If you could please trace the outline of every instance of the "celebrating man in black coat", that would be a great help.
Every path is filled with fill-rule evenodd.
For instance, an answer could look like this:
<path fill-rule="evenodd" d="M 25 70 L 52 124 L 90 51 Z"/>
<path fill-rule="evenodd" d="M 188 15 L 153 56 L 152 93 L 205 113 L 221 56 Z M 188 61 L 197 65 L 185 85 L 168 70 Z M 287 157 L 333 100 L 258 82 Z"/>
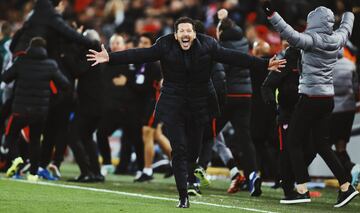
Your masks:
<path fill-rule="evenodd" d="M 253 67 L 258 66 L 262 69 L 267 67 L 272 71 L 284 66 L 285 60 L 263 60 L 237 51 L 224 48 L 219 45 L 216 40 L 208 36 L 201 34 L 196 34 L 194 28 L 194 21 L 186 17 L 178 19 L 175 23 L 175 33 L 160 38 L 152 47 L 135 49 L 112 53 L 109 55 L 103 45 L 101 53 L 90 49 L 90 54 L 87 55 L 89 61 L 94 61 L 93 66 L 102 63 L 116 63 L 121 64 L 150 62 L 160 60 L 163 74 L 164 81 L 160 98 L 158 101 L 155 112 L 159 119 L 164 122 L 164 132 L 171 142 L 173 159 L 172 158 L 174 174 L 180 198 L 178 207 L 183 208 L 189 208 L 189 203 L 187 193 L 187 165 L 193 166 L 198 156 L 199 146 L 202 141 L 204 127 L 210 120 L 211 113 L 217 113 L 218 109 L 215 98 L 215 91 L 210 79 L 212 67 L 214 61 L 246 67 Z"/>

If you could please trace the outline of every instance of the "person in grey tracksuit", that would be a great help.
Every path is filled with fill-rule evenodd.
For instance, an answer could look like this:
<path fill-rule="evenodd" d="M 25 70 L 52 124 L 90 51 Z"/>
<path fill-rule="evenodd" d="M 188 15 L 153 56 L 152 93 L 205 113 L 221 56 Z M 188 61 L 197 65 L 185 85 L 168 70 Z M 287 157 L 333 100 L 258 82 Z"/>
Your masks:
<path fill-rule="evenodd" d="M 348 40 L 352 31 L 354 19 L 354 15 L 351 11 L 351 6 L 345 5 L 346 12 L 343 15 L 339 28 L 334 31 L 333 28 L 335 21 L 334 13 L 328 8 L 321 6 L 310 12 L 307 18 L 307 29 L 302 33 L 297 32 L 289 25 L 282 18 L 272 7 L 270 1 L 263 2 L 263 8 L 275 30 L 279 32 L 282 37 L 288 41 L 290 45 L 302 50 L 302 70 L 299 81 L 299 91 L 300 97 L 290 123 L 288 136 L 289 144 L 288 148 L 293 171 L 297 185 L 297 192 L 295 192 L 293 197 L 283 199 L 284 203 L 288 203 L 311 202 L 306 183 L 310 180 L 306 164 L 304 158 L 304 143 L 308 141 L 308 136 L 311 132 L 313 138 L 312 142 L 316 151 L 324 160 L 339 181 L 340 187 L 340 192 L 338 197 L 338 201 L 334 207 L 341 207 L 345 205 L 354 197 L 359 193 L 350 185 L 350 176 L 346 173 L 344 168 L 332 150 L 328 143 L 330 130 L 330 116 L 334 106 L 334 102 L 333 69 L 338 59 L 338 53 Z"/>
<path fill-rule="evenodd" d="M 339 51 L 339 58 L 334 68 L 333 74 L 334 82 L 334 89 L 335 93 L 334 102 L 335 103 L 333 111 L 331 115 L 331 136 L 330 145 L 334 144 L 336 149 L 335 153 L 344 167 L 346 171 L 352 175 L 352 185 L 356 187 L 359 181 L 360 165 L 352 162 L 346 150 L 346 146 L 349 141 L 353 123 L 356 110 L 356 99 L 358 95 L 359 86 L 355 63 L 343 56 L 343 51 Z"/>

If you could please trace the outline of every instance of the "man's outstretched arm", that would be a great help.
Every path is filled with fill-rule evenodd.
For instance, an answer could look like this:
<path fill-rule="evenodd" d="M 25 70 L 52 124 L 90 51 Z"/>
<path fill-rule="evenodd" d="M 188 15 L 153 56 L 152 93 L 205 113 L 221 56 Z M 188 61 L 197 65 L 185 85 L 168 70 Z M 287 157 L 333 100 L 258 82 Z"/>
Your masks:
<path fill-rule="evenodd" d="M 158 43 L 157 43 L 152 46 L 153 47 L 147 48 L 139 48 L 126 50 L 112 53 L 109 54 L 105 48 L 104 45 L 101 45 L 101 51 L 99 52 L 90 49 L 89 51 L 90 53 L 86 55 L 87 57 L 87 61 L 89 61 L 93 62 L 92 66 L 94 66 L 100 63 L 121 64 L 131 64 L 144 63 L 153 62 L 161 59 L 161 52 L 162 52 Z"/>
<path fill-rule="evenodd" d="M 273 9 L 270 1 L 269 0 L 265 0 L 263 3 L 263 8 L 265 12 L 268 17 L 268 19 L 275 29 L 284 39 L 288 41 L 291 46 L 306 50 L 312 48 L 313 44 L 313 38 L 309 35 L 305 33 L 300 33 L 293 29 L 290 25 L 286 23 L 280 15 Z"/>
<path fill-rule="evenodd" d="M 342 19 L 339 28 L 335 31 L 334 36 L 336 36 L 338 43 L 338 47 L 340 48 L 344 46 L 345 46 L 346 43 L 351 35 L 353 27 L 354 21 L 354 15 L 352 12 L 352 4 L 350 0 L 345 0 L 343 1 L 344 5 L 344 9 L 345 11 L 342 17 Z"/>
<path fill-rule="evenodd" d="M 285 67 L 286 61 L 285 59 L 279 60 L 275 59 L 275 56 L 269 60 L 260 58 L 243 53 L 239 51 L 222 47 L 214 40 L 214 46 L 212 51 L 213 59 L 218 62 L 226 64 L 248 68 L 256 70 L 261 70 L 268 69 L 272 71 L 276 71 L 280 72 L 279 68 Z"/>

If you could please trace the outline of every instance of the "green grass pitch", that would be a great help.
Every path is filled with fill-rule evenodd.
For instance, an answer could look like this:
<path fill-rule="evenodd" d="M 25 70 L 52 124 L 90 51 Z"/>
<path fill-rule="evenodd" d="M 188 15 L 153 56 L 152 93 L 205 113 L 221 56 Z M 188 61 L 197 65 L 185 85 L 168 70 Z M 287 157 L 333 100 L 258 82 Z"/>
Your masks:
<path fill-rule="evenodd" d="M 204 212 L 208 213 L 215 212 L 274 212 L 297 212 L 301 213 L 312 212 L 354 212 L 352 213 L 360 212 L 360 198 L 356 197 L 348 206 L 338 209 L 332 207 L 336 200 L 337 193 L 336 189 L 327 188 L 319 191 L 323 194 L 320 198 L 313 198 L 312 203 L 287 206 L 279 204 L 279 200 L 282 196 L 282 190 L 275 190 L 268 187 L 263 187 L 263 195 L 259 198 L 250 197 L 248 192 L 241 192 L 231 195 L 225 193 L 230 181 L 220 180 L 215 180 L 210 187 L 202 189 L 203 197 L 190 197 L 191 205 L 190 209 L 179 209 L 175 208 L 177 201 L 177 194 L 174 179 L 163 179 L 161 175 L 156 175 L 155 180 L 150 183 L 133 183 L 133 177 L 113 175 L 108 176 L 105 183 L 81 184 L 69 183 L 65 181 L 58 181 L 54 182 L 40 181 L 43 184 L 30 184 L 26 181 L 20 182 L 6 179 L 2 173 L 0 176 L 0 213 L 25 212 L 49 212 L 53 213 L 60 212 L 142 212 L 170 213 L 168 212 Z M 62 167 L 64 180 L 76 176 L 78 173 L 77 167 L 72 164 L 67 164 Z"/>

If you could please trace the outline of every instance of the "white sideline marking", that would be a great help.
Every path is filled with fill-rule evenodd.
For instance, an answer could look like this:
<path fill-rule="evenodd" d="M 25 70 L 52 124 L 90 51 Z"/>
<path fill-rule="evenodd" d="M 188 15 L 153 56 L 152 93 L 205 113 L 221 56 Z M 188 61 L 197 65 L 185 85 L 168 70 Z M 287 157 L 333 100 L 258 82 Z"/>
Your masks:
<path fill-rule="evenodd" d="M 59 184 L 47 182 L 37 181 L 39 182 L 33 182 L 24 180 L 8 179 L 0 179 L 3 180 L 7 180 L 20 182 L 40 185 L 53 186 L 63 188 L 78 189 L 88 191 L 100 192 L 113 194 L 129 196 L 136 197 L 151 199 L 169 201 L 173 201 L 178 202 L 178 200 L 176 199 L 147 195 L 135 193 L 131 193 L 118 191 L 114 191 L 105 189 L 102 189 L 87 187 L 73 185 Z M 276 213 L 278 212 L 274 212 L 257 209 L 235 206 L 217 204 L 204 202 L 196 201 L 191 201 L 191 204 L 196 204 L 224 208 L 233 209 L 237 209 L 249 211 L 253 212 L 270 213 Z"/>

